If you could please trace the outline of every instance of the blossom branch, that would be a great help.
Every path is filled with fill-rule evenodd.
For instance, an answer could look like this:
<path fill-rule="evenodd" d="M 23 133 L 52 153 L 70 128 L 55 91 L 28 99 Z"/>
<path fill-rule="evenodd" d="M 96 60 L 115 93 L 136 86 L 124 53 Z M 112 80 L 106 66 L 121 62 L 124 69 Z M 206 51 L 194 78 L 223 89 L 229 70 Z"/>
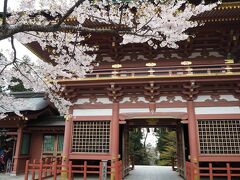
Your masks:
<path fill-rule="evenodd" d="M 1 76 L 2 74 L 6 68 L 14 63 L 13 61 L 10 62 L 4 65 L 5 66 L 1 69 L 0 74 Z"/>
<path fill-rule="evenodd" d="M 48 84 L 47 84 L 45 80 L 44 82 L 44 79 L 39 75 L 37 71 L 35 71 L 35 69 L 28 63 L 24 62 L 24 63 L 28 68 L 29 66 L 29 70 L 30 68 L 36 76 L 45 84 L 46 88 L 48 88 Z"/>
<path fill-rule="evenodd" d="M 78 33 L 76 33 L 75 41 L 72 54 L 76 53 L 75 52 L 75 50 L 77 43 L 78 37 Z"/>
<path fill-rule="evenodd" d="M 83 27 L 68 25 L 62 25 L 58 26 L 54 25 L 35 25 L 22 24 L 18 25 L 11 25 L 5 28 L 4 28 L 0 26 L 0 40 L 2 40 L 10 37 L 14 35 L 15 34 L 22 32 L 27 32 L 31 31 L 40 32 L 50 32 L 67 31 L 74 31 L 90 33 L 98 33 L 107 32 L 112 33 L 116 32 L 116 30 L 110 29 L 105 29 L 91 28 Z"/>
<path fill-rule="evenodd" d="M 11 36 L 11 44 L 13 51 L 13 60 L 6 64 L 5 64 L 3 68 L 1 69 L 0 74 L 1 75 L 5 69 L 9 66 L 14 64 L 15 62 L 16 64 L 16 58 L 17 60 L 16 55 L 17 52 L 14 44 L 14 38 L 15 37 Z"/>
<path fill-rule="evenodd" d="M 21 70 L 19 65 L 15 63 L 16 64 L 13 64 L 15 68 L 15 70 L 17 70 L 20 74 L 22 76 L 27 79 L 31 84 L 33 82 L 29 79 L 31 78 L 26 77 L 28 76 L 24 74 Z"/>
<path fill-rule="evenodd" d="M 71 15 L 75 8 L 79 7 L 85 0 L 78 0 L 66 13 L 58 22 L 56 25 L 57 26 L 59 26 Z"/>
<path fill-rule="evenodd" d="M 16 62 L 17 54 L 17 53 L 14 43 L 14 38 L 15 37 L 11 36 L 11 44 L 13 51 L 13 56 L 14 54 L 13 61 L 14 62 Z"/>
<path fill-rule="evenodd" d="M 192 6 L 185 0 L 181 1 L 169 0 L 163 3 L 145 0 L 141 1 L 125 1 L 127 2 L 107 0 L 103 1 L 79 0 L 70 1 L 60 0 L 21 0 L 21 4 L 19 8 L 15 10 L 7 10 L 7 4 L 8 0 L 1 0 L 5 2 L 2 18 L 3 22 L 0 26 L 0 40 L 11 38 L 12 51 L 10 53 L 10 60 L 0 56 L 0 84 L 8 86 L 13 84 L 12 79 L 15 78 L 21 80 L 24 87 L 37 92 L 44 91 L 48 94 L 49 98 L 63 114 L 72 103 L 61 97 L 62 87 L 53 81 L 59 78 L 83 77 L 93 69 L 93 62 L 96 58 L 96 48 L 80 43 L 86 38 L 83 34 L 101 33 L 117 34 L 123 37 L 122 44 L 133 43 L 147 43 L 154 48 L 163 47 L 177 48 L 176 42 L 188 39 L 186 29 L 195 27 L 199 24 L 195 21 L 191 21 L 191 17 L 195 16 L 203 12 L 208 11 L 215 7 L 217 4 L 208 5 L 200 4 L 196 6 Z M 50 50 L 49 57 L 55 64 L 49 64 L 42 61 L 31 63 L 29 59 L 17 59 L 16 49 L 14 43 L 15 38 L 23 44 L 35 42 L 39 44 L 43 51 Z M 98 22 L 104 24 L 103 29 L 101 29 L 96 26 L 83 27 L 85 22 L 88 21 Z M 3 101 L 3 96 L 0 92 L 0 104 L 5 101 L 9 102 L 10 96 Z M 74 23 L 67 23 L 69 16 L 74 17 Z M 53 83 L 48 83 L 44 78 L 52 79 Z M 184 9 L 180 8 L 184 3 Z M 113 28 L 106 28 L 105 23 L 107 26 Z M 0 113 L 0 118 L 4 115 Z"/>
<path fill-rule="evenodd" d="M 125 8 L 121 7 L 120 15 L 119 22 L 119 26 L 122 22 L 123 10 Z M 123 5 L 121 6 L 124 6 L 124 2 Z"/>

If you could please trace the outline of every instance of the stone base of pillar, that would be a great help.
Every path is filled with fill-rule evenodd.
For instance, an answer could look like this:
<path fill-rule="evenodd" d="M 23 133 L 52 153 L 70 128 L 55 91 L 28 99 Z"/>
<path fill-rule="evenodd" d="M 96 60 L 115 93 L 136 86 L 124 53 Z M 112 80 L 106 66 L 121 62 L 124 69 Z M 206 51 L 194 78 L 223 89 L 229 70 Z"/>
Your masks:
<path fill-rule="evenodd" d="M 60 180 L 68 180 L 68 173 L 66 172 L 62 172 L 60 178 Z"/>
<path fill-rule="evenodd" d="M 17 172 L 16 171 L 12 171 L 10 175 L 11 176 L 17 176 Z"/>
<path fill-rule="evenodd" d="M 61 172 L 60 180 L 68 180 L 68 173 L 66 172 Z M 67 171 L 67 168 L 63 166 L 61 170 L 63 171 Z M 66 165 L 66 163 L 64 160 L 64 165 Z M 63 159 L 64 159 L 64 158 L 63 157 Z"/>
<path fill-rule="evenodd" d="M 198 164 L 198 157 L 197 156 L 193 156 L 191 157 L 190 155 L 190 160 L 191 162 L 196 164 L 197 166 Z"/>

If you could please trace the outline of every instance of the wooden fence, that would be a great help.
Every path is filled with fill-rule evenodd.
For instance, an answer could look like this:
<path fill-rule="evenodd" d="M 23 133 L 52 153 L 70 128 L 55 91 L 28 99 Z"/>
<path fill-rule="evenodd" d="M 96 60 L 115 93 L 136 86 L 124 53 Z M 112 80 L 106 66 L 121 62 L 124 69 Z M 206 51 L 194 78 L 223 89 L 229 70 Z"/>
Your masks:
<path fill-rule="evenodd" d="M 48 177 L 53 177 L 54 180 L 60 179 L 57 177 L 64 173 L 67 175 L 67 179 L 69 180 L 73 180 L 74 178 L 74 174 L 78 174 L 82 175 L 84 180 L 87 180 L 87 175 L 90 174 L 97 174 L 99 179 L 100 180 L 102 180 L 103 162 L 102 163 L 101 161 L 99 165 L 88 165 L 86 160 L 83 165 L 73 165 L 71 160 L 68 165 L 63 165 L 58 163 L 57 161 L 45 163 L 42 159 L 38 163 L 35 159 L 31 164 L 29 160 L 27 160 L 25 168 L 25 180 L 29 180 L 29 179 L 29 175 L 31 177 L 30 179 L 33 180 L 42 180 Z M 118 161 L 113 164 L 114 165 L 108 166 L 107 167 L 107 174 L 109 175 L 114 172 L 115 176 L 115 180 L 122 180 L 122 161 Z"/>
<path fill-rule="evenodd" d="M 208 177 L 209 180 L 214 180 L 214 177 L 226 177 L 227 179 L 228 180 L 232 180 L 232 177 L 238 177 L 240 180 L 240 167 L 232 167 L 231 168 L 230 163 L 226 163 L 226 166 L 224 167 L 215 167 L 214 168 L 213 163 L 209 163 L 208 166 L 209 167 L 199 167 L 195 164 L 190 162 L 186 162 L 186 179 L 189 180 L 197 180 L 201 178 L 199 177 Z"/>

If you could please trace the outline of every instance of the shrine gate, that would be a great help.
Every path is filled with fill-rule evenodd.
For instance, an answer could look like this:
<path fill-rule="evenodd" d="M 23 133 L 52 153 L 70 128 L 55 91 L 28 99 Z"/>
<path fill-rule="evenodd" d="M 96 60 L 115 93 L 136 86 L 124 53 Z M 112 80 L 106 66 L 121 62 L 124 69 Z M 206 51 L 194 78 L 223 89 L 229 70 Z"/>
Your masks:
<path fill-rule="evenodd" d="M 72 101 L 74 105 L 70 108 L 69 115 L 65 120 L 64 141 L 62 156 L 62 164 L 66 166 L 70 163 L 80 164 L 85 161 L 89 164 L 97 161 L 101 162 L 107 160 L 109 166 L 121 160 L 123 176 L 127 174 L 129 166 L 129 159 L 127 146 L 129 127 L 139 125 L 146 127 L 167 126 L 175 128 L 178 135 L 178 166 L 180 175 L 189 180 L 205 177 L 212 179 L 218 176 L 223 176 L 229 179 L 239 177 L 240 149 L 240 65 L 240 48 L 240 21 L 239 17 L 240 11 L 240 2 L 224 3 L 210 12 L 206 12 L 193 19 L 206 24 L 192 29 L 188 33 L 197 37 L 179 43 L 180 49 L 159 48 L 155 49 L 146 44 L 136 44 L 120 45 L 122 38 L 117 34 L 93 34 L 83 42 L 92 45 L 99 44 L 97 61 L 100 65 L 84 78 L 68 79 L 60 79 L 56 81 L 65 89 L 61 95 Z M 115 28 L 111 25 L 94 23 L 97 28 Z M 116 176 L 116 169 L 112 168 L 112 177 Z M 91 26 L 90 21 L 85 26 Z"/>

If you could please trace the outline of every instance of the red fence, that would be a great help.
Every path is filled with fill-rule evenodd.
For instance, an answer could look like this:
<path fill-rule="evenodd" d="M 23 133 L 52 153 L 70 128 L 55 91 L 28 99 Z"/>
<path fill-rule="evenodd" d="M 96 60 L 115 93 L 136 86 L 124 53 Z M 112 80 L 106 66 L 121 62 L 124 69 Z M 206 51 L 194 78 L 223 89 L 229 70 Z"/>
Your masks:
<path fill-rule="evenodd" d="M 25 173 L 25 180 L 28 180 L 30 175 L 31 179 L 32 180 L 41 180 L 48 177 L 53 177 L 54 180 L 58 180 L 57 176 L 61 176 L 59 175 L 63 173 L 67 174 L 68 180 L 73 180 L 74 178 L 74 174 L 78 174 L 82 175 L 84 180 L 87 180 L 87 175 L 90 174 L 96 174 L 99 176 L 99 180 L 102 180 L 102 176 L 103 164 L 101 161 L 99 165 L 88 165 L 86 160 L 83 165 L 73 165 L 71 160 L 68 165 L 66 165 L 58 164 L 57 161 L 52 162 L 48 163 L 43 163 L 45 162 L 41 160 L 38 162 L 35 161 L 31 164 L 29 160 L 26 162 Z M 107 174 L 109 175 L 113 173 L 115 174 L 115 180 L 122 180 L 122 163 L 121 161 L 117 161 L 111 166 L 107 166 Z"/>
<path fill-rule="evenodd" d="M 234 177 L 239 177 L 240 179 L 240 167 L 232 167 L 231 168 L 230 163 L 226 163 L 226 166 L 224 167 L 215 167 L 214 168 L 213 163 L 209 163 L 208 166 L 209 167 L 199 167 L 195 164 L 190 162 L 186 162 L 186 179 L 189 180 L 195 180 L 200 178 L 198 177 L 207 177 L 211 180 L 213 180 L 215 176 L 216 177 L 227 177 L 227 180 L 231 180 L 233 176 Z"/>

